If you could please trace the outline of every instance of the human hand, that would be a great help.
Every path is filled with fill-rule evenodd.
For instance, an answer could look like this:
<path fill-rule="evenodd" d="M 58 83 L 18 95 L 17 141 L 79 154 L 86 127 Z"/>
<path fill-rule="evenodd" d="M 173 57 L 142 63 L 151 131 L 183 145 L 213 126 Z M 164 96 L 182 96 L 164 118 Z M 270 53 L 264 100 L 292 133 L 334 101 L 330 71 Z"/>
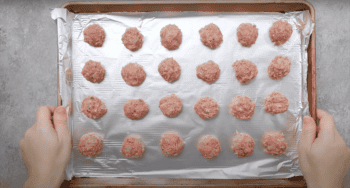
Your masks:
<path fill-rule="evenodd" d="M 315 121 L 310 116 L 305 116 L 303 120 L 303 126 L 302 137 L 299 146 L 299 157 L 302 171 L 309 187 L 341 187 L 343 178 L 347 173 L 350 167 L 350 149 L 347 147 L 345 142 L 335 127 L 333 116 L 332 116 L 324 111 L 317 109 L 317 117 L 320 119 L 318 135 L 316 139 L 316 130 L 317 130 Z"/>
<path fill-rule="evenodd" d="M 23 187 L 59 187 L 66 176 L 64 172 L 70 157 L 71 149 L 71 138 L 69 129 L 67 123 L 66 107 L 40 106 L 37 111 L 36 121 L 34 125 L 25 132 L 24 139 L 21 140 L 20 145 L 21 149 L 20 153 L 28 171 L 28 178 Z M 51 117 L 53 113 L 53 122 L 52 124 Z"/>

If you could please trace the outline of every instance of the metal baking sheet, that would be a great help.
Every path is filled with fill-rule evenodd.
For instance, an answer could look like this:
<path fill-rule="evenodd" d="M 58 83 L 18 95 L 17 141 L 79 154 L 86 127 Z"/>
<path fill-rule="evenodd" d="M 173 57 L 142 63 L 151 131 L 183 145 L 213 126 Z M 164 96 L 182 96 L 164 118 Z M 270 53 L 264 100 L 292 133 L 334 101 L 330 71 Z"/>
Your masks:
<path fill-rule="evenodd" d="M 284 178 L 300 175 L 296 144 L 300 137 L 302 116 L 308 114 L 308 108 L 306 84 L 307 58 L 306 48 L 313 26 L 312 20 L 307 20 L 308 12 L 292 12 L 284 14 L 273 14 L 255 13 L 247 14 L 192 12 L 180 12 L 91 14 L 72 14 L 63 9 L 56 9 L 51 13 L 56 16 L 59 33 L 59 54 L 62 54 L 60 77 L 62 95 L 64 99 L 73 98 L 73 115 L 70 120 L 74 146 L 70 163 L 67 168 L 68 177 L 76 176 L 93 177 L 99 176 L 108 177 L 140 177 L 144 176 L 182 178 L 227 178 L 234 179 L 259 177 Z M 264 154 L 259 145 L 261 134 L 267 130 L 279 130 L 284 132 L 288 138 L 292 138 L 288 152 L 284 157 L 275 158 Z M 96 158 L 85 158 L 75 150 L 80 137 L 87 132 L 97 132 L 105 135 L 105 143 L 102 155 Z M 228 138 L 237 131 L 250 133 L 256 143 L 254 154 L 248 158 L 238 158 L 229 151 Z M 186 144 L 182 154 L 176 158 L 167 158 L 163 156 L 159 147 L 160 135 L 167 130 L 175 130 L 179 132 Z M 255 114 L 251 120 L 246 121 L 237 119 L 228 113 L 228 106 L 231 99 L 238 94 L 248 95 L 256 104 Z M 119 151 L 125 135 L 133 133 L 141 134 L 147 146 L 145 156 L 140 160 L 131 160 L 124 157 Z M 196 139 L 202 134 L 214 134 L 219 138 L 223 150 L 215 160 L 209 162 L 201 156 L 195 145 Z M 80 102 L 89 95 L 94 95 L 105 101 L 109 112 L 100 120 L 91 120 L 80 112 Z M 262 107 L 263 98 L 274 91 L 283 92 L 288 98 L 290 103 L 289 110 L 285 113 L 272 116 L 266 113 Z M 268 36 L 268 30 L 272 23 L 280 19 L 288 21 L 293 27 L 293 35 L 285 45 L 278 47 L 274 46 Z M 242 85 L 236 80 L 232 66 L 235 60 L 248 59 L 257 65 L 259 73 L 255 79 L 247 85 Z M 175 24 L 182 30 L 183 42 L 178 50 L 170 51 L 161 46 L 159 35 L 161 28 L 169 24 Z M 120 74 L 121 68 L 130 62 L 136 62 L 142 65 L 148 74 L 142 86 L 134 87 L 125 84 Z M 198 30 L 211 22 L 218 25 L 225 39 L 218 49 L 212 50 L 200 43 Z M 218 102 L 220 109 L 217 118 L 203 121 L 193 110 L 193 104 L 202 96 L 210 96 Z M 292 62 L 291 71 L 288 76 L 278 81 L 271 80 L 267 74 L 267 67 L 272 59 L 278 55 L 288 56 Z M 182 113 L 177 118 L 166 118 L 158 107 L 159 100 L 172 92 L 181 98 L 184 104 Z M 148 104 L 151 111 L 141 120 L 130 120 L 124 116 L 123 107 L 126 100 L 142 97 Z M 211 59 L 220 66 L 221 72 L 220 79 L 210 86 L 195 76 L 195 67 Z M 182 72 L 179 80 L 171 85 L 159 75 L 157 67 L 162 60 L 171 56 L 180 64 Z M 90 59 L 101 62 L 107 71 L 105 79 L 101 84 L 90 83 L 80 74 L 85 63 Z M 242 47 L 237 41 L 236 30 L 240 23 L 254 23 L 259 30 L 259 36 L 255 44 L 250 48 Z M 106 31 L 106 39 L 102 48 L 94 48 L 84 42 L 82 31 L 89 25 L 95 23 L 100 24 Z M 131 52 L 124 47 L 120 38 L 127 27 L 137 27 L 145 37 L 143 46 L 138 52 Z M 71 87 L 64 76 L 71 64 L 73 72 L 73 81 Z M 61 38 L 69 39 L 72 35 L 71 48 Z"/>

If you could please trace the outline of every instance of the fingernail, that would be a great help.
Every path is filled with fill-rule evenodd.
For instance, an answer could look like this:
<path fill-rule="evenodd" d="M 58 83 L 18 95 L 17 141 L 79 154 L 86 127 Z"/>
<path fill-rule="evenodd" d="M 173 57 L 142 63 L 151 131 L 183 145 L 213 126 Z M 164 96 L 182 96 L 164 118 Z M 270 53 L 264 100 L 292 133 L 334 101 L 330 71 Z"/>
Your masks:
<path fill-rule="evenodd" d="M 66 113 L 66 108 L 62 106 L 59 106 L 56 110 L 57 113 L 60 114 L 65 115 Z"/>

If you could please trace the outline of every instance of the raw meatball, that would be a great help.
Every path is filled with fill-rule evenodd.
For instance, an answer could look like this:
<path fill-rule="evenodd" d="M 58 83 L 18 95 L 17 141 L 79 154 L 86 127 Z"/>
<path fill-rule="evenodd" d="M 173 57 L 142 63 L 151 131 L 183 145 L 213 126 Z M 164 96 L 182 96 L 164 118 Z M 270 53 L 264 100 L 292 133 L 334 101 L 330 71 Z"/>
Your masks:
<path fill-rule="evenodd" d="M 246 120 L 250 119 L 254 114 L 256 104 L 247 96 L 245 95 L 239 95 L 232 99 L 232 100 L 229 106 L 229 112 L 234 116 L 239 119 Z"/>
<path fill-rule="evenodd" d="M 84 68 L 83 66 L 82 75 L 89 81 L 95 83 L 99 83 L 103 81 L 104 79 L 105 74 L 105 70 L 101 64 L 100 62 L 95 62 L 97 61 L 88 60 L 90 61 L 86 62 Z"/>
<path fill-rule="evenodd" d="M 271 114 L 274 114 L 283 113 L 287 111 L 289 106 L 289 101 L 285 95 L 279 92 L 272 92 L 272 93 L 265 97 L 264 103 L 264 107 L 265 111 Z"/>
<path fill-rule="evenodd" d="M 218 79 L 220 75 L 220 71 L 221 71 L 218 65 L 212 61 L 210 59 L 207 63 L 203 63 L 202 65 L 197 66 L 196 70 L 196 74 L 199 79 L 201 79 L 209 84 L 213 83 L 214 82 Z"/>
<path fill-rule="evenodd" d="M 258 72 L 257 66 L 255 64 L 248 60 L 243 60 L 245 59 L 238 61 L 236 61 L 232 66 L 235 72 L 235 75 L 238 81 L 242 84 L 247 84 L 257 76 Z"/>
<path fill-rule="evenodd" d="M 130 50 L 132 51 L 136 51 L 140 49 L 141 48 L 143 44 L 143 40 L 144 36 L 136 29 L 138 28 L 128 28 L 130 29 L 126 29 L 126 30 L 122 37 L 122 41 L 125 47 Z"/>
<path fill-rule="evenodd" d="M 245 133 L 239 133 L 237 132 L 231 139 L 231 148 L 232 152 L 240 158 L 244 157 L 248 157 L 252 155 L 254 153 L 254 149 L 255 143 L 253 139 L 249 134 Z"/>
<path fill-rule="evenodd" d="M 136 63 L 130 63 L 123 67 L 121 73 L 121 74 L 124 80 L 128 85 L 135 86 L 141 85 L 144 80 L 145 80 L 146 74 L 142 66 Z"/>
<path fill-rule="evenodd" d="M 194 109 L 197 114 L 204 120 L 216 117 L 219 110 L 219 106 L 218 104 L 213 98 L 209 97 L 203 97 L 199 99 L 198 99 L 194 106 Z"/>
<path fill-rule="evenodd" d="M 104 40 L 106 36 L 104 29 L 99 25 L 98 24 L 94 24 L 89 26 L 84 30 L 84 41 L 92 46 L 97 47 L 102 47 Z"/>
<path fill-rule="evenodd" d="M 143 155 L 145 151 L 146 147 L 143 141 L 139 135 L 128 135 L 124 140 L 123 144 L 121 148 L 121 152 L 125 157 L 130 158 L 137 159 L 142 158 Z"/>
<path fill-rule="evenodd" d="M 180 76 L 181 72 L 181 68 L 179 64 L 172 58 L 167 58 L 160 63 L 158 67 L 158 70 L 160 74 L 165 80 L 169 82 L 173 82 L 177 80 Z"/>
<path fill-rule="evenodd" d="M 161 138 L 160 145 L 162 152 L 166 157 L 173 157 L 179 155 L 182 151 L 184 147 L 185 144 L 177 132 L 173 131 L 166 131 L 162 136 Z"/>
<path fill-rule="evenodd" d="M 287 42 L 291 36 L 293 32 L 293 28 L 291 24 L 290 24 L 286 21 L 279 20 L 275 22 L 274 22 L 272 26 L 269 30 L 269 35 L 272 42 L 276 45 L 281 45 Z"/>
<path fill-rule="evenodd" d="M 213 159 L 217 156 L 218 156 L 221 151 L 221 146 L 219 141 L 215 136 L 211 135 L 204 135 L 203 137 L 202 135 L 198 141 L 198 149 L 200 153 L 201 153 L 203 157 L 209 160 Z"/>
<path fill-rule="evenodd" d="M 129 99 L 124 105 L 124 113 L 126 117 L 133 120 L 137 120 L 143 117 L 148 113 L 149 109 L 147 103 L 142 99 Z"/>
<path fill-rule="evenodd" d="M 267 132 L 263 134 L 262 139 L 262 143 L 264 147 L 264 151 L 265 153 L 270 155 L 277 156 L 281 155 L 286 151 L 287 147 L 285 136 L 284 137 L 283 133 L 275 132 Z"/>
<path fill-rule="evenodd" d="M 271 62 L 269 66 L 268 67 L 268 73 L 271 79 L 276 80 L 278 80 L 282 78 L 283 77 L 287 76 L 290 71 L 291 64 L 292 64 L 288 57 L 286 56 L 287 57 L 280 56 L 276 56 Z"/>
<path fill-rule="evenodd" d="M 256 41 L 258 36 L 258 30 L 255 25 L 248 23 L 242 23 L 237 29 L 237 36 L 238 40 L 241 44 L 242 46 L 249 47 L 254 44 L 255 44 Z"/>
<path fill-rule="evenodd" d="M 92 119 L 98 119 L 102 117 L 106 114 L 107 110 L 106 106 L 104 102 L 98 98 L 94 96 L 88 96 L 82 101 L 81 108 L 81 112 L 82 112 L 88 117 Z"/>
<path fill-rule="evenodd" d="M 219 27 L 212 23 L 208 25 L 207 25 L 203 28 L 199 30 L 200 35 L 202 43 L 212 49 L 214 49 L 218 47 L 223 41 L 223 36 L 219 28 Z"/>
<path fill-rule="evenodd" d="M 161 33 L 160 31 L 161 43 L 162 45 L 169 50 L 174 50 L 178 48 L 181 45 L 182 41 L 182 33 L 180 29 L 175 25 L 172 25 L 170 24 L 162 28 Z"/>
<path fill-rule="evenodd" d="M 103 136 L 96 133 L 89 133 L 84 135 L 80 138 L 80 141 L 77 148 L 77 149 L 82 155 L 91 157 L 95 157 L 100 155 L 103 149 Z"/>
<path fill-rule="evenodd" d="M 170 117 L 175 117 L 181 112 L 183 104 L 181 99 L 175 95 L 173 94 L 172 94 L 162 98 L 159 102 L 159 107 L 165 116 Z"/>

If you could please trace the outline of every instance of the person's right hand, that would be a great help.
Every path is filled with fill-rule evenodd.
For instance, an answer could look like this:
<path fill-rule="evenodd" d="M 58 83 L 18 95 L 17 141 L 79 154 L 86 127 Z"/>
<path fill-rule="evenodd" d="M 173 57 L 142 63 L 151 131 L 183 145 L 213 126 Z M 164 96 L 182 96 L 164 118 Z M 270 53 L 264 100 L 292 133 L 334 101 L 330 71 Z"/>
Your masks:
<path fill-rule="evenodd" d="M 307 183 L 308 187 L 341 187 L 343 178 L 347 173 L 350 167 L 350 150 L 341 136 L 335 127 L 333 118 L 334 117 L 324 111 L 317 109 L 317 117 L 320 119 L 318 135 L 316 139 L 316 130 L 317 130 L 315 121 L 310 116 L 305 116 L 303 120 L 303 126 L 302 137 L 299 146 L 299 158 L 302 172 Z"/>

